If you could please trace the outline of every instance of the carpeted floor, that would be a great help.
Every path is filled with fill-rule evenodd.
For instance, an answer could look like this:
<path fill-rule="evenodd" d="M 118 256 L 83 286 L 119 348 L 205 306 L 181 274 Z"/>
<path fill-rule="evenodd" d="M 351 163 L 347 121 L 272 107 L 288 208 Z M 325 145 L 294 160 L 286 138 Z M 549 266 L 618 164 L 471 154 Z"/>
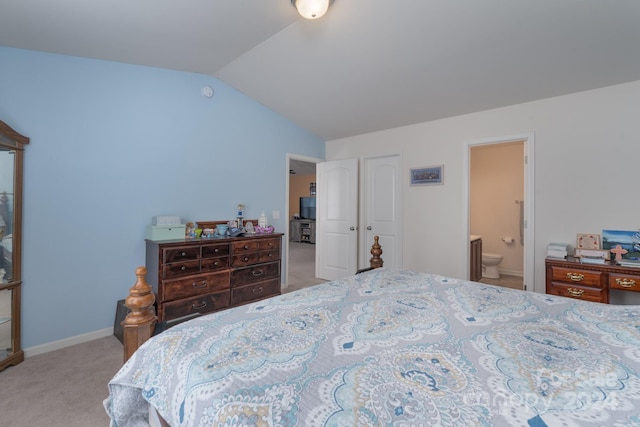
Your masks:
<path fill-rule="evenodd" d="M 326 282 L 326 280 L 315 278 L 315 245 L 307 243 L 289 242 L 289 273 L 287 283 L 287 288 L 283 289 L 283 292 L 288 292 L 321 283 Z"/>
<path fill-rule="evenodd" d="M 103 407 L 103 401 L 108 395 L 107 383 L 123 364 L 123 346 L 113 335 L 96 340 L 28 358 L 19 365 L 10 367 L 0 373 L 0 425 L 4 427 L 44 426 L 51 427 L 70 427 L 109 426 L 109 419 Z"/>

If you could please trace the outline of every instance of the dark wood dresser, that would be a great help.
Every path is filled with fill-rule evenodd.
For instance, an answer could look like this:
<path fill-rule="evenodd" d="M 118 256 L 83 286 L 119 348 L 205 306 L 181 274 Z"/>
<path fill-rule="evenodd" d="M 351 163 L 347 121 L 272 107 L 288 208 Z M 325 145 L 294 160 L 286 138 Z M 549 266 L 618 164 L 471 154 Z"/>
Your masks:
<path fill-rule="evenodd" d="M 237 237 L 217 238 L 187 239 L 167 241 L 156 241 L 146 240 L 146 265 L 148 272 L 147 279 L 156 295 L 158 321 L 164 322 L 198 314 L 203 314 L 281 294 L 281 247 L 282 233 L 268 234 Z"/>
<path fill-rule="evenodd" d="M 546 270 L 546 293 L 604 303 L 609 303 L 609 290 L 613 289 L 640 292 L 640 269 L 631 267 L 624 267 L 608 263 L 603 265 L 580 263 L 578 259 L 572 258 L 561 260 L 547 258 L 545 262 Z"/>

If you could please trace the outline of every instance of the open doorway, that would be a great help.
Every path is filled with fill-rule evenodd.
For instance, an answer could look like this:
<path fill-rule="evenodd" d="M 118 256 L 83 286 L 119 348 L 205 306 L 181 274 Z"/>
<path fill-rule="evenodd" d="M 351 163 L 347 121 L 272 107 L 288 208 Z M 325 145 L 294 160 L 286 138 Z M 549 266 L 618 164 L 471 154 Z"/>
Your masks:
<path fill-rule="evenodd" d="M 287 193 L 287 225 L 288 229 L 286 247 L 287 270 L 286 279 L 286 287 L 283 291 L 290 291 L 314 285 L 325 281 L 315 277 L 315 262 L 316 258 L 315 243 L 315 205 L 313 201 L 316 194 L 315 186 L 316 182 L 316 164 L 321 160 L 292 155 L 287 155 L 288 178 Z"/>
<path fill-rule="evenodd" d="M 466 192 L 467 212 L 467 240 L 476 242 L 480 236 L 482 243 L 482 274 L 480 279 L 474 279 L 481 282 L 518 289 L 534 290 L 533 267 L 533 223 L 532 218 L 533 208 L 533 176 L 532 153 L 533 135 L 517 136 L 476 141 L 466 144 L 466 170 L 468 175 Z"/>

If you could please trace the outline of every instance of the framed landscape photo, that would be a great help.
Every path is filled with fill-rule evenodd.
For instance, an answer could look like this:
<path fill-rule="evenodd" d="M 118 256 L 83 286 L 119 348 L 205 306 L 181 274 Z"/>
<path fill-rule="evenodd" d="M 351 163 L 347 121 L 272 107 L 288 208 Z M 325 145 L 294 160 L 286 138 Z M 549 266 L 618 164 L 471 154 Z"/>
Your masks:
<path fill-rule="evenodd" d="M 614 248 L 618 245 L 627 252 L 622 255 L 622 259 L 640 260 L 640 231 L 634 230 L 602 230 L 602 246 L 604 250 L 610 250 Z"/>
<path fill-rule="evenodd" d="M 432 166 L 420 168 L 410 169 L 410 179 L 411 185 L 439 185 L 443 184 L 443 165 L 438 165 L 436 166 Z"/>

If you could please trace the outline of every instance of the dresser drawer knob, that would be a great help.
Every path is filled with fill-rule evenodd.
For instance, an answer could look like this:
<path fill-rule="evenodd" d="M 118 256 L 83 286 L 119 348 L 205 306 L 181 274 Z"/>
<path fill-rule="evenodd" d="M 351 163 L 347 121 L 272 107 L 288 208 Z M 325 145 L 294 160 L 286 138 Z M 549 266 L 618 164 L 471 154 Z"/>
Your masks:
<path fill-rule="evenodd" d="M 249 246 L 245 245 L 244 244 L 243 249 L 248 250 L 249 248 Z"/>
<path fill-rule="evenodd" d="M 214 251 L 214 253 L 218 253 L 219 252 L 219 248 L 215 248 Z"/>
<path fill-rule="evenodd" d="M 249 260 L 249 258 L 245 256 L 246 257 L 243 257 L 242 261 L 244 262 L 248 262 Z"/>
<path fill-rule="evenodd" d="M 253 288 L 252 290 L 253 294 L 258 294 L 263 292 L 263 288 L 261 287 L 256 287 L 258 288 Z"/>
<path fill-rule="evenodd" d="M 619 286 L 623 287 L 628 288 L 634 287 L 636 283 L 635 280 L 631 279 L 623 278 L 624 279 L 616 278 L 616 282 Z"/>
<path fill-rule="evenodd" d="M 188 254 L 187 253 L 183 251 L 181 254 L 182 257 L 184 257 Z"/>
<path fill-rule="evenodd" d="M 264 271 L 262 270 L 253 270 L 252 273 L 253 276 L 260 276 L 264 274 Z"/>
<path fill-rule="evenodd" d="M 584 274 L 574 273 L 569 272 L 571 273 L 567 273 L 567 277 L 572 281 L 577 282 L 582 281 L 584 278 Z"/>
<path fill-rule="evenodd" d="M 580 297 L 584 294 L 584 290 L 573 288 L 569 288 L 568 287 L 567 292 L 570 296 L 576 297 Z"/>
<path fill-rule="evenodd" d="M 215 267 L 219 266 L 219 262 L 217 261 L 216 260 L 213 264 L 214 268 Z"/>
<path fill-rule="evenodd" d="M 184 271 L 186 270 L 186 266 L 181 266 L 181 270 Z"/>
<path fill-rule="evenodd" d="M 192 304 L 192 309 L 195 310 L 199 310 L 204 308 L 208 305 L 207 304 L 206 302 L 202 302 L 201 304 L 197 305 L 196 303 Z"/>
<path fill-rule="evenodd" d="M 207 282 L 205 281 L 203 281 L 199 283 L 197 282 L 195 282 L 191 285 L 195 288 L 205 288 L 207 286 Z"/>

